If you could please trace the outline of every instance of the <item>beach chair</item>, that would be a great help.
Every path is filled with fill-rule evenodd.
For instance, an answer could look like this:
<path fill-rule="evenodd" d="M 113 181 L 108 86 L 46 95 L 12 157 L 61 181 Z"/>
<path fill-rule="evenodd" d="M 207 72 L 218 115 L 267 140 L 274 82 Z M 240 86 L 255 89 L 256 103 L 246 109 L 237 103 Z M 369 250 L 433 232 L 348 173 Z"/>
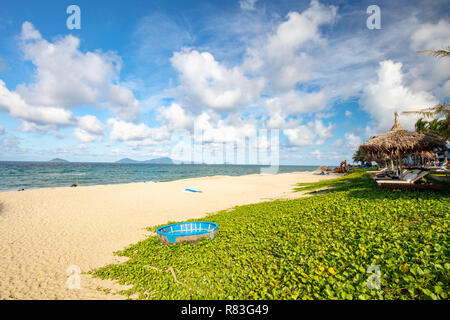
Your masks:
<path fill-rule="evenodd" d="M 388 171 L 390 169 L 387 167 L 379 170 L 372 171 L 368 171 L 365 173 L 371 174 L 369 175 L 383 173 Z"/>
<path fill-rule="evenodd" d="M 406 174 L 410 173 L 407 169 L 403 169 L 403 170 L 400 175 L 397 175 L 395 172 L 391 171 L 384 171 L 386 172 L 379 173 L 371 177 L 376 181 L 379 180 L 394 180 L 398 181 L 399 179 L 403 179 L 403 178 Z"/>
<path fill-rule="evenodd" d="M 432 169 L 432 173 L 439 174 L 450 174 L 450 169 L 447 167 L 448 165 L 446 161 L 445 163 L 443 163 L 438 167 L 433 170 Z"/>
<path fill-rule="evenodd" d="M 433 170 L 433 173 L 438 174 L 450 174 L 450 169 L 444 168 L 440 169 Z"/>
<path fill-rule="evenodd" d="M 380 187 L 388 189 L 405 189 L 426 190 L 441 190 L 442 186 L 429 183 L 422 183 L 424 184 L 417 183 L 422 179 L 430 173 L 427 171 L 422 171 L 418 173 L 409 173 L 404 176 L 403 179 L 393 180 L 377 180 L 377 183 Z"/>

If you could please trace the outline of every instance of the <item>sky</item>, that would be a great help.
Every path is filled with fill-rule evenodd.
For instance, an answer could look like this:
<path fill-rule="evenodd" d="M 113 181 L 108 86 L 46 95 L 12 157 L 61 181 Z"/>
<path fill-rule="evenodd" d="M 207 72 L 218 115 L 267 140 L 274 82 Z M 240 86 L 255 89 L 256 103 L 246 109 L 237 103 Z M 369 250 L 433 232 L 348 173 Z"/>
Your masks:
<path fill-rule="evenodd" d="M 413 131 L 416 115 L 402 115 L 401 111 L 426 108 L 448 99 L 450 88 L 450 61 L 417 52 L 426 49 L 441 49 L 450 46 L 450 2 L 442 0 L 426 1 L 308 1 L 298 0 L 144 1 L 41 1 L 5 0 L 0 11 L 0 161 L 45 161 L 57 157 L 71 161 L 108 162 L 127 157 L 139 160 L 166 157 L 186 161 L 199 156 L 197 146 L 202 146 L 201 159 L 217 163 L 230 156 L 224 150 L 236 153 L 240 163 L 260 163 L 264 157 L 247 156 L 278 149 L 280 164 L 315 165 L 337 165 L 344 159 L 351 161 L 352 154 L 363 141 L 392 128 L 395 111 L 400 112 L 400 121 L 405 128 Z M 80 29 L 69 29 L 67 23 L 74 12 L 66 10 L 71 4 L 80 7 Z M 368 7 L 374 4 L 380 9 L 376 18 Z M 378 16 L 379 28 L 372 28 Z M 276 136 L 278 143 L 277 149 L 272 144 Z"/>

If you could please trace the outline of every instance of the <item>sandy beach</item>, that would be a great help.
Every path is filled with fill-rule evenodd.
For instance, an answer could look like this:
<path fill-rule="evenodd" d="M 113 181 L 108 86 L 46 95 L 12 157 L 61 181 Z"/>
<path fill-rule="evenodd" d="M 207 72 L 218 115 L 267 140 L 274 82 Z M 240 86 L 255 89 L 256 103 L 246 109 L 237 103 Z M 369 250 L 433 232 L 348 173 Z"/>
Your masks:
<path fill-rule="evenodd" d="M 154 183 L 137 183 L 110 185 L 68 187 L 6 192 L 0 192 L 0 299 L 121 299 L 119 295 L 106 295 L 99 289 L 114 288 L 114 283 L 91 278 L 86 272 L 105 265 L 122 261 L 112 253 L 149 236 L 147 227 L 169 222 L 203 217 L 210 213 L 240 205 L 283 198 L 294 198 L 301 197 L 303 193 L 293 191 L 293 186 L 300 182 L 310 182 L 336 177 L 337 173 L 324 176 L 306 172 L 297 172 L 274 175 L 218 176 Z M 70 274 L 66 270 L 71 266 L 78 266 L 82 271 L 80 289 L 68 289 L 66 283 Z M 182 192 L 187 188 L 201 190 L 203 193 L 194 193 Z"/>

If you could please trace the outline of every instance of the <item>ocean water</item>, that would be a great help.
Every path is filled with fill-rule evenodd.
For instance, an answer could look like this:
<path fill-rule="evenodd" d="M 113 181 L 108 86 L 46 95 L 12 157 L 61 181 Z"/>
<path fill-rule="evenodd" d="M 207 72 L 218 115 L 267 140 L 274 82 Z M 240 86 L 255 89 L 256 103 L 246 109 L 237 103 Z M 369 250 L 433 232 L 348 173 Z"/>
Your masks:
<path fill-rule="evenodd" d="M 75 183 L 79 185 L 94 185 L 113 184 L 150 181 L 157 182 L 168 181 L 188 178 L 221 175 L 237 176 L 242 175 L 260 173 L 260 168 L 269 166 L 253 165 L 230 165 L 182 164 L 149 164 L 135 163 L 131 164 L 113 163 L 76 163 L 72 162 L 66 163 L 44 162 L 20 162 L 0 161 L 0 191 L 54 187 L 69 186 Z M 318 166 L 279 166 L 279 173 L 302 171 L 314 171 Z"/>

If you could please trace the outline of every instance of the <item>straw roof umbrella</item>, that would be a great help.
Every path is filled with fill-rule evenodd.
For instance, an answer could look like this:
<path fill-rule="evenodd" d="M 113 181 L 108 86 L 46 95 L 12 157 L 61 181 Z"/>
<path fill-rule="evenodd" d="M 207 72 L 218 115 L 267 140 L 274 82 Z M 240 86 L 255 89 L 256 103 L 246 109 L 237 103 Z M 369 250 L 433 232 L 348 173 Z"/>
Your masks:
<path fill-rule="evenodd" d="M 402 170 L 402 163 L 404 158 L 413 153 L 418 152 L 432 151 L 436 148 L 443 148 L 445 147 L 443 142 L 430 136 L 421 133 L 408 131 L 402 127 L 398 120 L 398 113 L 395 111 L 395 122 L 391 130 L 385 133 L 368 140 L 359 147 L 359 150 L 365 154 L 370 158 L 377 159 L 384 158 L 388 156 L 391 161 L 391 166 L 395 160 L 400 168 Z"/>

